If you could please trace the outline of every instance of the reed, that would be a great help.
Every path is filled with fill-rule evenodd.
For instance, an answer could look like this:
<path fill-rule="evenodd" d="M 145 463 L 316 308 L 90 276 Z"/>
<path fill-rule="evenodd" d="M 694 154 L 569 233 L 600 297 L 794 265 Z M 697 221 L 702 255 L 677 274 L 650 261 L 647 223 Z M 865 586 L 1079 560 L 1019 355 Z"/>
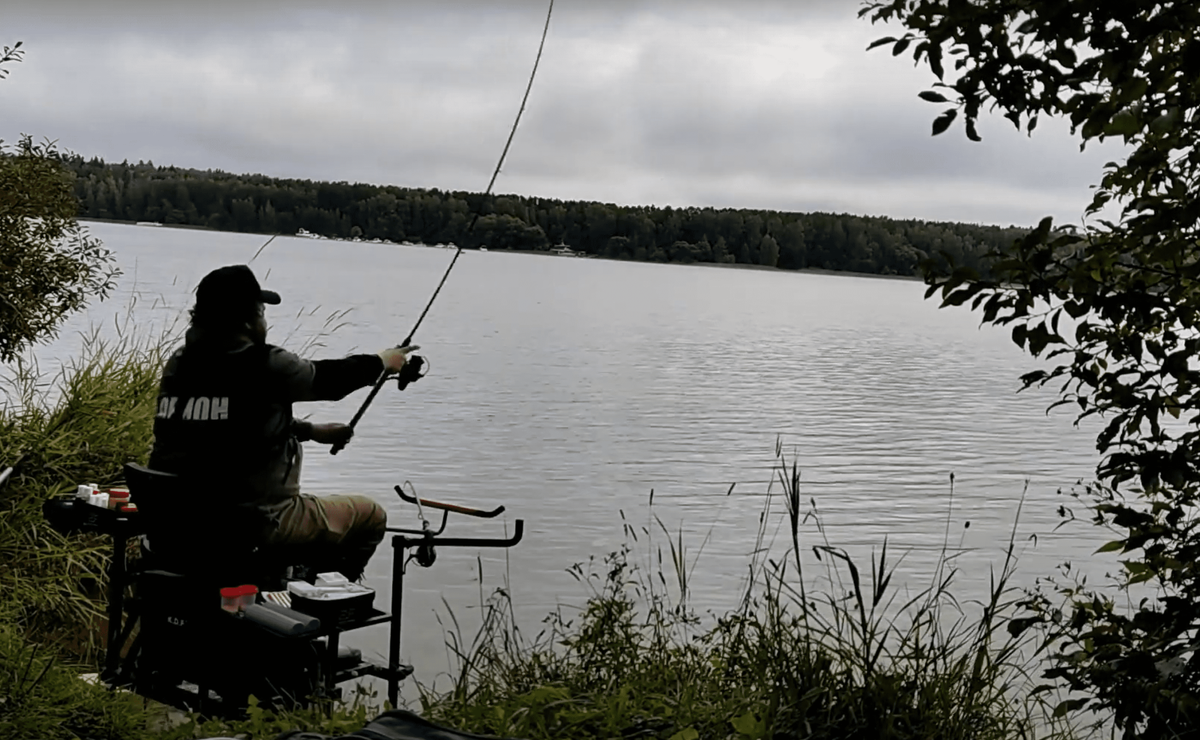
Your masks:
<path fill-rule="evenodd" d="M 434 720 L 478 732 L 533 739 L 639 737 L 685 740 L 704 738 L 1052 738 L 1072 736 L 1072 730 L 1051 716 L 1035 684 L 1042 646 L 1029 632 L 1014 638 L 1005 627 L 1015 615 L 1019 594 L 1013 586 L 1015 528 L 985 601 L 961 605 L 952 594 L 956 574 L 949 548 L 944 548 L 929 585 L 907 597 L 893 579 L 896 572 L 886 541 L 864 569 L 846 552 L 826 541 L 812 501 L 805 513 L 798 466 L 777 448 L 776 492 L 768 496 L 749 568 L 750 578 L 739 607 L 715 620 L 700 618 L 689 598 L 688 580 L 694 564 L 680 535 L 671 536 L 657 518 L 641 529 L 626 528 L 631 541 L 620 551 L 571 571 L 594 590 L 583 610 L 570 615 L 561 607 L 544 620 L 544 630 L 528 641 L 516 625 L 509 592 L 500 589 L 486 602 L 482 627 L 469 644 L 452 631 L 447 641 L 458 662 L 451 690 L 442 693 L 423 686 L 421 705 Z M 789 540 L 785 557 L 774 559 L 767 534 L 773 527 L 772 500 L 783 499 Z M 825 569 L 824 588 L 814 588 L 801 549 L 811 549 Z M 666 546 L 648 544 L 649 558 L 635 563 L 636 540 L 667 533 Z M 802 524 L 818 522 L 816 541 L 806 546 Z"/>

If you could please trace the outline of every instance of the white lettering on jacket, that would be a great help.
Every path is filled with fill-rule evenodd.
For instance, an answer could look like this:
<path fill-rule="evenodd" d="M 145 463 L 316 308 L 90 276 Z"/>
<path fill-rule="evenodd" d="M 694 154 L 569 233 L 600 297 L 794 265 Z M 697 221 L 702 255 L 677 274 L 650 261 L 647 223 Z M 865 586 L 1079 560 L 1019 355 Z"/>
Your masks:
<path fill-rule="evenodd" d="M 188 397 L 186 401 L 180 419 L 191 421 L 206 421 L 227 420 L 229 412 L 229 397 Z M 156 417 L 165 419 L 172 418 L 176 413 L 179 397 L 160 397 Z"/>

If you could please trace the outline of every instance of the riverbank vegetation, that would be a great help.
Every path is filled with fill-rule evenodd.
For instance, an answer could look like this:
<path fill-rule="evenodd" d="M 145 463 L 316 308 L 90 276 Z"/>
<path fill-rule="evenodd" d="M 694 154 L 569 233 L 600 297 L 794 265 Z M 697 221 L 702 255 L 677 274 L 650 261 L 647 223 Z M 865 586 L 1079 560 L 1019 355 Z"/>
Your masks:
<path fill-rule="evenodd" d="M 80 674 L 96 670 L 103 647 L 103 598 L 109 543 L 101 537 L 65 536 L 52 529 L 43 518 L 42 504 L 51 497 L 69 495 L 78 483 L 116 484 L 123 462 L 146 457 L 159 375 L 164 357 L 159 345 L 128 335 L 107 343 L 91 337 L 80 356 L 53 377 L 45 377 L 35 366 L 19 361 L 8 367 L 2 381 L 4 402 L 0 410 L 0 469 L 12 466 L 12 473 L 0 490 L 0 698 L 0 738 L 143 738 L 147 715 L 140 702 L 128 701 L 80 679 Z"/>
<path fill-rule="evenodd" d="M 1114 554 L 1114 575 L 1103 584 L 1085 583 L 1070 575 L 1028 599 L 1026 624 L 1043 623 L 1053 633 L 1055 662 L 1046 679 L 1068 684 L 1074 693 L 1061 710 L 1109 713 L 1124 738 L 1200 737 L 1200 566 L 1200 530 L 1195 509 L 1200 497 L 1200 194 L 1200 87 L 1194 82 L 1200 70 L 1200 5 L 1194 2 L 1158 2 L 1124 6 L 1099 5 L 1081 0 L 1001 0 L 940 4 L 889 0 L 868 3 L 861 13 L 903 35 L 874 42 L 929 68 L 932 86 L 919 97 L 942 107 L 931 128 L 936 136 L 961 119 L 965 136 L 978 142 L 981 111 L 995 111 L 1029 135 L 1043 118 L 1065 118 L 1082 148 L 1111 138 L 1123 142 L 1123 154 L 1103 166 L 1082 229 L 1059 230 L 1048 217 L 1033 232 L 989 256 L 990 276 L 966 266 L 948 271 L 929 264 L 927 296 L 940 295 L 943 305 L 969 305 L 981 311 L 983 323 L 1011 328 L 1013 341 L 1043 363 L 1022 378 L 1025 386 L 1058 385 L 1059 405 L 1078 406 L 1079 418 L 1102 417 L 1096 482 L 1077 492 L 1097 524 L 1115 535 L 1100 551 Z"/>
<path fill-rule="evenodd" d="M 468 248 L 547 250 L 562 244 L 584 255 L 639 261 L 760 265 L 785 269 L 819 269 L 917 277 L 921 260 L 941 256 L 982 269 L 980 256 L 1026 233 L 1029 229 L 822 213 L 795 213 L 765 210 L 629 206 L 513 195 L 496 195 L 338 182 L 319 182 L 124 162 L 117 164 L 74 156 L 65 162 L 74 174 L 81 218 L 153 222 L 268 234 L 295 234 L 300 230 L 327 237 L 456 244 Z"/>
<path fill-rule="evenodd" d="M 1033 691 L 1042 646 L 1008 629 L 1020 593 L 1008 584 L 1014 563 L 1012 541 L 982 603 L 960 604 L 953 597 L 956 575 L 945 550 L 926 588 L 893 582 L 895 563 L 885 541 L 868 563 L 856 563 L 849 554 L 825 540 L 818 524 L 811 541 L 800 525 L 816 515 L 806 510 L 795 461 L 789 466 L 777 449 L 779 486 L 765 505 L 739 608 L 721 615 L 704 614 L 690 596 L 688 574 L 696 565 L 679 536 L 673 537 L 656 517 L 646 528 L 626 527 L 628 546 L 603 560 L 572 571 L 593 593 L 581 613 L 550 613 L 537 637 L 527 641 L 516 624 L 509 594 L 499 590 L 486 606 L 483 630 L 470 643 L 449 635 L 460 665 L 451 691 L 421 697 L 426 715 L 481 732 L 532 738 L 650 737 L 689 740 L 700 738 L 967 738 L 1072 737 L 1072 731 L 1051 718 L 1052 701 Z M 789 548 L 775 548 L 767 533 L 776 530 L 777 516 L 784 516 Z M 633 552 L 653 552 L 653 561 L 634 562 Z M 815 552 L 818 574 L 801 555 Z"/>

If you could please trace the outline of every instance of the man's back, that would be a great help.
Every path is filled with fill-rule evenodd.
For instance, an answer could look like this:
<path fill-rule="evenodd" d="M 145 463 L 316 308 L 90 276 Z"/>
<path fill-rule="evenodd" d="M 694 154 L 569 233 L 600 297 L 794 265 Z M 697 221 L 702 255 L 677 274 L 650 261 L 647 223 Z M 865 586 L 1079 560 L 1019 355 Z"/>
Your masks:
<path fill-rule="evenodd" d="M 296 357 L 268 345 L 245 341 L 223 346 L 203 342 L 191 331 L 187 343 L 173 354 L 164 369 L 154 428 L 155 440 L 149 466 L 156 470 L 210 479 L 217 483 L 244 483 L 253 497 L 264 504 L 292 495 L 287 484 L 298 446 L 292 434 L 292 412 L 286 363 L 277 361 L 281 354 L 288 359 Z"/>

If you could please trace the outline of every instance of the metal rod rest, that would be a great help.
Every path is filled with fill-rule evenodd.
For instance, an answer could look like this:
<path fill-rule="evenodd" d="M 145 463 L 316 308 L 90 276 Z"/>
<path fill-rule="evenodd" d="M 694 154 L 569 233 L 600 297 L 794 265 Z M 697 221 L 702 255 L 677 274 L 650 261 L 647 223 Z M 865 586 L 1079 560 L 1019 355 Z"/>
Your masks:
<path fill-rule="evenodd" d="M 397 534 L 393 538 L 393 546 L 398 548 L 415 547 L 428 544 L 437 547 L 475 547 L 492 548 L 497 547 L 504 548 L 513 546 L 519 543 L 523 536 L 524 521 L 518 518 L 514 523 L 514 535 L 509 538 L 451 538 L 429 537 L 409 537 Z"/>

